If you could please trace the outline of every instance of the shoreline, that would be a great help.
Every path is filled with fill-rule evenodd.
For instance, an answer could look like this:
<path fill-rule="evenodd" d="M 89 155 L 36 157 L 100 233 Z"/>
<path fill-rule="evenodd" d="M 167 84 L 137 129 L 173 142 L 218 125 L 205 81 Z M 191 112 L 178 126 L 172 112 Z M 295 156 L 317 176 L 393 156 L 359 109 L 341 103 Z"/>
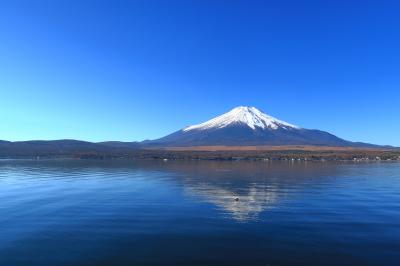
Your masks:
<path fill-rule="evenodd" d="M 400 161 L 400 150 L 396 149 L 353 149 L 349 148 L 331 149 L 324 147 L 313 147 L 314 150 L 286 149 L 277 149 L 275 146 L 273 149 L 235 150 L 191 150 L 187 149 L 183 150 L 161 149 L 142 149 L 118 152 L 78 151 L 71 152 L 53 151 L 24 153 L 8 154 L 4 154 L 0 155 L 0 159 L 53 159 L 114 160 L 189 160 L 226 161 L 358 161 Z"/>

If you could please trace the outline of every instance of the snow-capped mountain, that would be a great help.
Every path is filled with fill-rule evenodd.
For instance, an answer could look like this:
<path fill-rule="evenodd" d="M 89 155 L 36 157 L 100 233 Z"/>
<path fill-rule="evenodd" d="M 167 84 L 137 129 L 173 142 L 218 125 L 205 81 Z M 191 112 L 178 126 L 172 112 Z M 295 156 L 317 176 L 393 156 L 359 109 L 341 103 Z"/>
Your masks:
<path fill-rule="evenodd" d="M 247 126 L 254 130 L 257 128 L 264 129 L 273 129 L 275 130 L 279 128 L 299 128 L 299 127 L 277 119 L 262 112 L 254 107 L 249 107 L 241 106 L 233 109 L 227 113 L 224 114 L 208 121 L 197 125 L 190 126 L 182 130 L 186 132 L 194 130 L 220 129 L 231 125 L 238 124 L 248 125 Z"/>
<path fill-rule="evenodd" d="M 322 131 L 305 129 L 291 124 L 268 115 L 253 107 L 239 106 L 224 114 L 203 123 L 186 127 L 181 130 L 159 139 L 147 142 L 147 144 L 157 146 L 210 146 L 217 145 L 236 146 L 259 145 L 309 145 L 332 146 L 359 146 L 364 144 L 350 142 L 339 138 L 329 133 Z"/>

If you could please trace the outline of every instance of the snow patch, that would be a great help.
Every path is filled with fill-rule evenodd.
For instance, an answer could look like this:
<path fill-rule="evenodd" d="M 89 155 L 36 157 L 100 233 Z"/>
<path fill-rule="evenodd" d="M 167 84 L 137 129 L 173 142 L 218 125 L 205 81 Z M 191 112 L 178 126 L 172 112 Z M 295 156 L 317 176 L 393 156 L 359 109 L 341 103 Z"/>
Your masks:
<path fill-rule="evenodd" d="M 257 128 L 266 129 L 271 129 L 275 130 L 280 128 L 287 129 L 299 129 L 299 127 L 277 119 L 262 112 L 254 107 L 249 107 L 241 106 L 233 109 L 227 113 L 205 122 L 200 124 L 187 127 L 182 130 L 186 132 L 193 130 L 219 129 L 235 124 L 244 124 L 248 126 L 254 130 Z"/>

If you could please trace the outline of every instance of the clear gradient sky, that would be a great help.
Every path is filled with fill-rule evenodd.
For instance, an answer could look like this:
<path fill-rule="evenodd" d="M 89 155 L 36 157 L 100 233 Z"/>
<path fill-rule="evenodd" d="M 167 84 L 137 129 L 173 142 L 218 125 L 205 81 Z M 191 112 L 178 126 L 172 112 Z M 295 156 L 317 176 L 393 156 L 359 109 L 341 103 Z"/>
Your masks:
<path fill-rule="evenodd" d="M 400 1 L 248 1 L 184 0 L 102 1 L 76 0 L 60 1 L 9 0 L 0 2 L 0 140 L 58 139 L 70 138 L 93 141 L 113 140 L 130 141 L 157 138 L 191 124 L 202 122 L 240 105 L 255 106 L 275 117 L 303 127 L 325 130 L 349 140 L 400 146 Z"/>

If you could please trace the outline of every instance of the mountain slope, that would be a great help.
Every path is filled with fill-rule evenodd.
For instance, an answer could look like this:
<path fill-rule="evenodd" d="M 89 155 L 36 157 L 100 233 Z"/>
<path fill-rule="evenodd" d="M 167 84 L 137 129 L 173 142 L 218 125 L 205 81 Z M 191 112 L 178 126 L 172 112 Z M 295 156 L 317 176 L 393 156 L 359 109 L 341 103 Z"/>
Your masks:
<path fill-rule="evenodd" d="M 105 154 L 125 154 L 138 149 L 140 145 L 136 142 L 117 142 L 113 141 L 97 143 L 68 139 L 62 140 L 53 140 L 47 141 L 43 140 L 21 141 L 12 142 L 0 140 L 0 157 L 15 156 L 13 157 L 22 156 L 54 156 L 75 155 L 95 153 L 94 154 L 100 153 Z"/>
<path fill-rule="evenodd" d="M 119 158 L 200 158 L 209 158 L 200 151 L 194 155 L 192 153 L 168 152 L 166 147 L 180 147 L 195 150 L 193 146 L 226 146 L 235 147 L 240 146 L 244 147 L 249 146 L 286 146 L 290 145 L 313 146 L 338 147 L 383 148 L 391 150 L 392 147 L 350 142 L 323 131 L 305 129 L 280 120 L 265 114 L 253 107 L 238 107 L 225 114 L 200 124 L 187 127 L 160 139 L 156 140 L 140 142 L 127 142 L 111 141 L 95 143 L 75 140 L 31 141 L 21 141 L 13 142 L 0 140 L 0 158 L 38 157 L 84 157 L 92 158 L 98 156 L 102 158 L 112 157 Z M 229 158 L 234 155 L 213 154 L 211 158 L 222 157 Z M 374 154 L 374 157 L 382 155 Z M 393 158 L 394 154 L 388 154 Z"/>
<path fill-rule="evenodd" d="M 241 106 L 233 109 L 227 113 L 205 122 L 197 125 L 190 126 L 162 138 L 145 143 L 151 146 L 199 146 L 222 145 L 232 146 L 265 145 L 307 145 L 330 146 L 370 146 L 367 144 L 350 142 L 337 137 L 327 132 L 316 130 L 305 129 L 275 118 L 264 113 L 254 107 L 247 107 Z"/>

